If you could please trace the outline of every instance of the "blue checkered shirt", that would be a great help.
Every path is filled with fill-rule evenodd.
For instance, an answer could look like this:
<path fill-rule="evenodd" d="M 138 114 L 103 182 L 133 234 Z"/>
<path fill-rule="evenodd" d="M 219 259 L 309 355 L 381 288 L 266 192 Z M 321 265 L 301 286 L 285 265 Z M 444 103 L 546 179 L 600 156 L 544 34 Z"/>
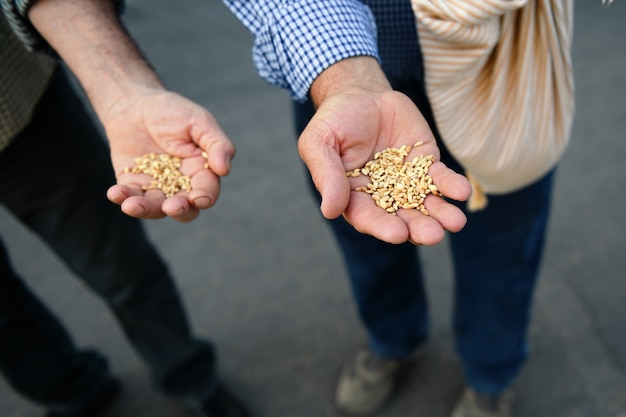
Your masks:
<path fill-rule="evenodd" d="M 325 69 L 339 60 L 354 56 L 371 56 L 377 58 L 388 76 L 404 78 L 410 77 L 421 78 L 421 61 L 414 17 L 409 0 L 224 0 L 224 2 L 254 36 L 253 59 L 261 77 L 270 83 L 287 89 L 296 101 L 306 101 L 311 82 Z"/>

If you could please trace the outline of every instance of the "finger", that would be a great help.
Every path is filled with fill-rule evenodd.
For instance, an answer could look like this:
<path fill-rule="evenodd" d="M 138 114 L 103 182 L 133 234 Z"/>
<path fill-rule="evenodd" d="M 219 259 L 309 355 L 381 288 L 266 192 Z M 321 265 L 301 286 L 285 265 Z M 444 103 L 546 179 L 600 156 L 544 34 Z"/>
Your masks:
<path fill-rule="evenodd" d="M 317 180 L 313 177 L 322 199 L 320 209 L 325 218 L 332 219 L 339 217 L 345 210 L 349 202 L 351 192 L 349 182 L 345 175 L 344 169 L 338 170 L 330 168 L 324 172 L 318 173 Z"/>
<path fill-rule="evenodd" d="M 115 184 L 108 189 L 106 194 L 108 199 L 112 202 L 116 204 L 120 205 L 127 199 L 132 196 L 143 196 L 143 190 L 131 187 L 121 184 Z"/>
<path fill-rule="evenodd" d="M 229 174 L 230 172 L 232 160 L 235 155 L 235 150 L 233 145 L 225 136 L 220 140 L 213 140 L 205 149 L 208 167 L 210 169 L 218 175 L 225 176 Z"/>
<path fill-rule="evenodd" d="M 143 197 L 145 192 L 144 187 L 151 183 L 152 176 L 145 174 L 135 174 L 122 172 L 117 179 L 117 183 L 109 188 L 107 192 L 107 198 L 111 201 L 119 205 L 120 205 L 127 199 L 133 196 L 139 197 Z"/>
<path fill-rule="evenodd" d="M 349 223 L 358 231 L 375 237 L 383 241 L 394 244 L 398 244 L 406 242 L 409 237 L 408 228 L 404 221 L 400 218 L 389 213 L 377 206 L 371 196 L 362 192 L 352 191 L 350 203 L 345 211 L 344 216 Z"/>
<path fill-rule="evenodd" d="M 163 213 L 174 220 L 182 223 L 186 223 L 191 221 L 198 217 L 199 211 L 190 205 L 185 193 L 179 193 L 181 194 L 167 198 L 160 207 Z"/>
<path fill-rule="evenodd" d="M 165 217 L 165 213 L 162 211 L 161 206 L 165 196 L 159 191 L 150 191 L 145 193 L 145 196 L 132 196 L 124 200 L 121 206 L 121 210 L 126 214 L 132 217 L 143 219 L 159 219 Z"/>
<path fill-rule="evenodd" d="M 408 241 L 414 244 L 430 246 L 440 243 L 445 238 L 445 231 L 441 224 L 435 219 L 422 213 L 418 210 L 413 209 L 409 210 L 401 209 L 397 211 L 397 217 L 404 221 L 408 231 Z"/>
<path fill-rule="evenodd" d="M 187 197 L 190 204 L 195 208 L 199 210 L 203 210 L 212 207 L 218 200 L 220 189 L 220 178 L 211 171 L 204 169 L 199 171 L 191 177 L 191 191 L 189 192 Z"/>
<path fill-rule="evenodd" d="M 439 197 L 431 195 L 426 198 L 424 203 L 425 207 L 428 211 L 430 216 L 438 222 L 444 229 L 453 233 L 459 232 L 465 225 L 468 219 L 461 209 Z"/>
<path fill-rule="evenodd" d="M 471 186 L 466 177 L 450 169 L 441 162 L 435 162 L 429 169 L 429 174 L 433 179 L 433 183 L 436 184 L 442 194 L 447 197 L 459 201 L 466 201 L 469 197 L 471 193 Z"/>
<path fill-rule="evenodd" d="M 350 185 L 341 159 L 338 151 L 333 144 L 334 142 L 332 137 L 325 136 L 323 131 L 316 133 L 310 124 L 298 139 L 298 150 L 301 157 L 310 172 L 313 181 L 322 198 L 321 209 L 323 215 L 329 219 L 337 218 L 344 212 L 350 200 Z"/>
<path fill-rule="evenodd" d="M 209 168 L 218 175 L 225 176 L 229 174 L 232 160 L 235 155 L 235 149 L 233 144 L 224 132 L 222 131 L 217 122 L 209 113 L 205 113 L 205 118 L 199 123 L 193 127 L 190 133 L 194 141 L 203 149 L 206 154 Z"/>

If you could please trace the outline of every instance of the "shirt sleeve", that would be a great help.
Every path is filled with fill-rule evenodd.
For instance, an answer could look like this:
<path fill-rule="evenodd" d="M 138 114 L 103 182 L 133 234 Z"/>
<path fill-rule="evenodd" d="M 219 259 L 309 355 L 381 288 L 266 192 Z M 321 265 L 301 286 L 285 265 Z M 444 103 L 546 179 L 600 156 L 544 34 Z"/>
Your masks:
<path fill-rule="evenodd" d="M 371 56 L 379 59 L 377 46 L 375 21 L 368 7 L 357 0 L 223 0 L 240 21 L 252 32 L 254 39 L 252 55 L 254 63 L 261 77 L 270 83 L 287 89 L 296 101 L 306 101 L 311 84 L 320 73 L 331 65 L 345 58 L 356 56 Z"/>
<path fill-rule="evenodd" d="M 30 22 L 28 18 L 28 11 L 34 0 L 0 0 L 0 4 L 4 15 L 11 28 L 23 45 L 30 51 L 44 52 L 54 56 L 58 55 L 49 45 Z M 118 14 L 122 14 L 124 7 L 124 0 L 111 0 L 115 6 Z"/>

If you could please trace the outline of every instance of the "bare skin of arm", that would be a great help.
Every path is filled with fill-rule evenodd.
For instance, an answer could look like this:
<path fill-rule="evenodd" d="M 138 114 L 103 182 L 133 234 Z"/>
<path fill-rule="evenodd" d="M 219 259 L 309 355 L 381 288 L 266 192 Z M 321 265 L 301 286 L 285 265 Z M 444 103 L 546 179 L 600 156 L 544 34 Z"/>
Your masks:
<path fill-rule="evenodd" d="M 165 88 L 121 23 L 110 0 L 38 0 L 30 7 L 29 18 L 33 25 L 57 52 L 79 81 L 104 128 L 111 148 L 111 157 L 117 180 L 107 193 L 108 198 L 119 205 L 126 214 L 139 218 L 152 219 L 168 216 L 182 222 L 189 222 L 198 216 L 199 211 L 211 207 L 219 196 L 221 176 L 228 175 L 235 148 L 211 114 L 201 106 Z M 150 152 L 172 154 L 182 159 L 181 173 L 191 176 L 192 189 L 189 193 L 181 192 L 167 199 L 160 190 L 145 191 L 141 188 L 151 180 L 145 175 L 124 173 L 124 168 L 133 165 L 135 158 Z M 202 151 L 207 151 L 210 169 L 205 169 Z"/>

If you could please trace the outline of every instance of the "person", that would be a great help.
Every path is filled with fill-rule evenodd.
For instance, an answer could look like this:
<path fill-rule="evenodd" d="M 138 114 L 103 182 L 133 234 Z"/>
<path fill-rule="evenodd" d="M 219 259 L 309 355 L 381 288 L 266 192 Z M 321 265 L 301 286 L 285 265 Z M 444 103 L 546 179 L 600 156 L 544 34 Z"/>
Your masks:
<path fill-rule="evenodd" d="M 484 210 L 469 211 L 465 203 L 469 196 L 469 185 L 457 177 L 464 169 L 442 142 L 426 90 L 423 60 L 412 4 L 407 0 L 304 0 L 297 1 L 247 0 L 223 0 L 254 36 L 253 59 L 261 76 L 270 83 L 288 90 L 294 101 L 294 121 L 300 155 L 310 172 L 314 191 L 342 252 L 360 319 L 368 334 L 368 344 L 343 365 L 335 390 L 335 406 L 346 415 L 371 415 L 388 403 L 397 389 L 399 372 L 419 359 L 429 338 L 429 314 L 418 244 L 439 244 L 448 230 L 455 278 L 453 326 L 456 346 L 464 371 L 466 387 L 451 411 L 452 417 L 500 417 L 511 416 L 513 384 L 528 356 L 528 329 L 534 289 L 539 272 L 549 214 L 554 168 L 533 183 L 511 192 L 491 196 Z M 429 195 L 425 204 L 432 217 L 401 210 L 393 217 L 373 205 L 368 194 L 355 192 L 356 180 L 342 178 L 343 173 L 362 166 L 377 152 L 390 146 L 411 145 L 420 139 L 427 144 L 422 153 L 432 153 L 439 162 L 431 168 L 435 184 L 439 184 L 447 201 Z"/>
<path fill-rule="evenodd" d="M 151 101 L 157 108 L 175 109 L 163 123 L 178 122 L 183 129 L 197 130 L 208 150 L 216 150 L 222 159 L 212 164 L 220 174 L 228 173 L 227 158 L 234 150 L 209 113 L 200 106 L 164 89 L 125 31 L 111 1 L 40 0 L 36 2 L 4 2 L 0 24 L 0 203 L 53 250 L 74 274 L 107 303 L 131 343 L 149 369 L 156 388 L 186 405 L 199 417 L 249 417 L 247 407 L 232 394 L 218 374 L 216 349 L 212 342 L 193 336 L 174 278 L 137 219 L 124 214 L 105 198 L 107 188 L 116 181 L 105 142 L 55 54 L 66 56 L 78 75 L 88 74 L 81 81 L 91 93 L 91 81 L 106 84 L 113 76 L 118 84 L 109 83 L 107 102 L 98 94 L 90 94 L 100 114 L 118 105 L 118 118 L 102 119 L 108 132 L 126 129 L 116 143 L 118 166 L 127 164 L 131 155 L 139 155 L 148 149 L 135 148 L 133 143 L 120 143 L 137 135 L 167 134 L 169 126 L 157 125 L 159 114 L 150 114 Z M 112 374 L 106 357 L 96 349 L 78 347 L 55 314 L 31 290 L 11 264 L 8 249 L 0 239 L 0 371 L 15 391 L 45 408 L 49 417 L 90 417 L 111 401 L 120 390 L 120 381 Z M 188 221 L 219 192 L 216 173 L 195 168 L 192 161 L 197 158 L 191 151 L 190 166 L 197 189 L 188 195 L 168 201 L 174 212 L 168 212 L 179 221 Z M 125 78 L 103 65 L 82 70 L 97 53 L 107 56 L 106 49 L 120 56 Z M 75 37 L 72 53 L 54 36 L 44 35 L 61 27 L 68 37 Z M 155 118 L 133 125 L 133 116 L 143 113 Z M 90 38 L 84 29 L 91 28 L 105 39 Z M 189 207 L 181 217 L 176 214 L 177 204 Z M 152 197 L 135 195 L 140 207 Z M 28 48 L 49 53 L 28 52 L 15 34 L 19 35 Z M 97 44 L 100 52 L 81 53 Z M 125 190 L 142 189 L 132 183 Z"/>

